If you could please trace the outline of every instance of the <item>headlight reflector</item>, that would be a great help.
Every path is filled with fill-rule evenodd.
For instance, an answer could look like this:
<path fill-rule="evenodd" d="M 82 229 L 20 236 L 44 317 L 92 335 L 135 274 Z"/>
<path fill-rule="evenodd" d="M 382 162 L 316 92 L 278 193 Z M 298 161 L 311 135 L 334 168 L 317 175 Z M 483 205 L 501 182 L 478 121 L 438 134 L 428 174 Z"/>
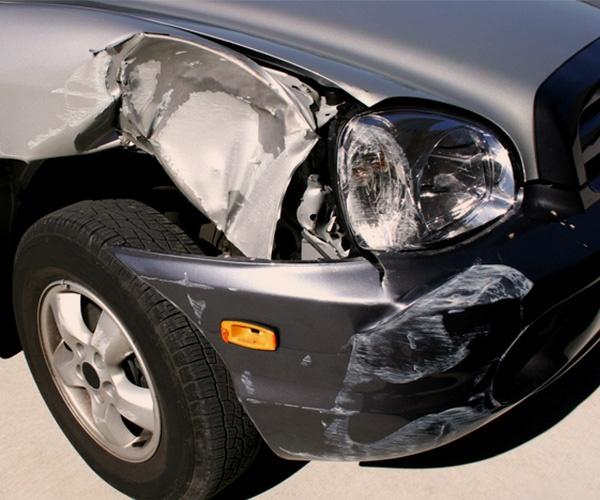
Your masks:
<path fill-rule="evenodd" d="M 506 213 L 515 204 L 516 188 L 513 167 L 507 150 L 490 130 L 470 122 L 435 113 L 405 110 L 394 112 L 378 112 L 360 115 L 350 120 L 341 134 L 338 149 L 338 171 L 339 185 L 347 220 L 359 244 L 366 248 L 380 251 L 424 248 L 431 244 L 457 236 L 496 219 Z"/>

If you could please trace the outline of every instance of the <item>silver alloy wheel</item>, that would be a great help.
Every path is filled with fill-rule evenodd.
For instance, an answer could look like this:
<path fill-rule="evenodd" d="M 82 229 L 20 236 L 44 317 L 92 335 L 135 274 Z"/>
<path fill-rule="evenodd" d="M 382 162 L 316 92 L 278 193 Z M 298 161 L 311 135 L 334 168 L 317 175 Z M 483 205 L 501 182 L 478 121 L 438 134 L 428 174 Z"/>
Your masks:
<path fill-rule="evenodd" d="M 38 309 L 38 328 L 43 351 L 55 383 L 71 412 L 100 446 L 119 458 L 129 462 L 142 462 L 148 460 L 156 451 L 160 437 L 160 417 L 158 403 L 151 379 L 140 354 L 126 329 L 104 301 L 82 285 L 65 280 L 50 284 L 41 296 Z M 90 316 L 95 320 L 95 326 L 90 326 Z"/>

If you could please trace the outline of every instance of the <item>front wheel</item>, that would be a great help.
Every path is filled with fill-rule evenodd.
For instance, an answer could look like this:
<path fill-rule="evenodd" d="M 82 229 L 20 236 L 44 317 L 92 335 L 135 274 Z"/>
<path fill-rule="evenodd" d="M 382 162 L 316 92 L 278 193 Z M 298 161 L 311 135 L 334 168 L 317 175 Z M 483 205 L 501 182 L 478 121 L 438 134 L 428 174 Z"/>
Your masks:
<path fill-rule="evenodd" d="M 82 202 L 54 213 L 37 222 L 22 239 L 15 262 L 14 285 L 15 312 L 24 351 L 35 380 L 49 408 L 65 434 L 89 465 L 108 482 L 126 494 L 138 498 L 207 498 L 214 495 L 239 476 L 255 456 L 260 440 L 256 431 L 237 400 L 226 368 L 203 336 L 185 316 L 147 284 L 124 267 L 112 256 L 111 247 L 121 246 L 172 253 L 199 253 L 198 249 L 182 231 L 153 209 L 129 199 L 95 202 Z"/>

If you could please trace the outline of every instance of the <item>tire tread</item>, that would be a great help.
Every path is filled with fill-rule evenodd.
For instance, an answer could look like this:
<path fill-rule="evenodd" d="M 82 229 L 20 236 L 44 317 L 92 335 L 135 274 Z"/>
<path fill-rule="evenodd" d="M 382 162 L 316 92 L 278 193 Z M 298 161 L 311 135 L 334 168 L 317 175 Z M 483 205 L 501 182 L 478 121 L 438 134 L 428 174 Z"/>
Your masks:
<path fill-rule="evenodd" d="M 196 457 L 195 471 L 185 493 L 177 493 L 176 498 L 210 498 L 235 480 L 255 458 L 260 442 L 258 433 L 240 405 L 227 369 L 205 337 L 185 315 L 147 283 L 124 267 L 112 254 L 110 247 L 123 247 L 172 254 L 203 254 L 198 247 L 185 232 L 156 210 L 135 200 L 98 200 L 79 202 L 44 217 L 31 227 L 22 240 L 45 234 L 58 234 L 73 238 L 90 250 L 135 293 L 142 308 L 156 326 L 160 342 L 168 353 L 182 385 L 194 430 Z"/>

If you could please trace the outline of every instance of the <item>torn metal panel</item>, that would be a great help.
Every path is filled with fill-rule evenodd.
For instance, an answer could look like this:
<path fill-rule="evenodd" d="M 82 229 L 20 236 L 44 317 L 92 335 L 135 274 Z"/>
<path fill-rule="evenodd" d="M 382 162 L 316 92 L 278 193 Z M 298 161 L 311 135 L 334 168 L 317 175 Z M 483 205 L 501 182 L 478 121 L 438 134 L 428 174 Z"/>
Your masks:
<path fill-rule="evenodd" d="M 55 101 L 59 95 L 63 102 L 57 106 L 56 122 L 49 128 L 26 139 L 26 144 L 7 152 L 6 156 L 26 160 L 89 152 L 118 145 L 115 132 L 122 133 L 122 139 L 154 155 L 187 198 L 216 225 L 239 250 L 249 257 L 270 258 L 276 226 L 287 187 L 295 169 L 303 162 L 319 139 L 315 131 L 335 114 L 337 108 L 326 104 L 318 93 L 293 76 L 263 67 L 241 54 L 206 40 L 190 41 L 170 36 L 139 33 L 88 56 L 89 60 L 78 66 L 62 85 L 51 90 L 50 95 Z"/>
<path fill-rule="evenodd" d="M 135 144 L 156 156 L 177 185 L 194 205 L 210 218 L 246 256 L 270 258 L 275 230 L 284 194 L 294 171 L 305 159 L 318 140 L 315 129 L 334 114 L 335 108 L 325 106 L 318 112 L 320 102 L 318 94 L 296 78 L 273 70 L 268 70 L 242 55 L 218 45 L 205 41 L 200 44 L 165 36 L 140 34 L 116 49 L 122 55 L 121 69 L 122 105 L 120 117 L 120 128 Z"/>

